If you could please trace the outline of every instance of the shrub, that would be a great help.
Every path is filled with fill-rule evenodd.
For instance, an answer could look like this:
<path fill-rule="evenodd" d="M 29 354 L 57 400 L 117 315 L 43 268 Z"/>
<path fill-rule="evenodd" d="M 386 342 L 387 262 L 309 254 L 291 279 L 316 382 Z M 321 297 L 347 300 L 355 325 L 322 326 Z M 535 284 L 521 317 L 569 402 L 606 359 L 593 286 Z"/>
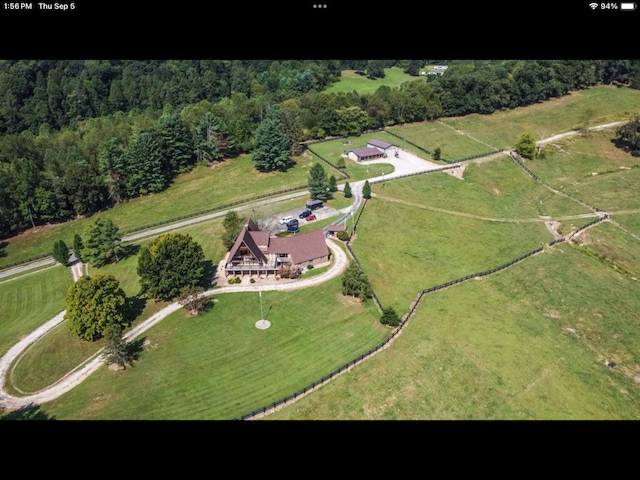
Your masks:
<path fill-rule="evenodd" d="M 336 235 L 338 239 L 342 241 L 346 241 L 349 240 L 350 236 L 347 231 L 338 231 Z"/>
<path fill-rule="evenodd" d="M 383 324 L 391 326 L 398 326 L 400 322 L 400 319 L 398 315 L 392 307 L 388 307 L 383 309 L 383 313 L 380 320 Z"/>

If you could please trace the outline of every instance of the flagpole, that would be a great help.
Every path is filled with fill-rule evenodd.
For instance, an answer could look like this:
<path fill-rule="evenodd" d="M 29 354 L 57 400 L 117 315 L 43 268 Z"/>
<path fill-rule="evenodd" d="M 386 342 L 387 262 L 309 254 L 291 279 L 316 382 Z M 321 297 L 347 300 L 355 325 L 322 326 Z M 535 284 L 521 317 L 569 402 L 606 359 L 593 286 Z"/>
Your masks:
<path fill-rule="evenodd" d="M 260 303 L 261 315 L 260 319 L 264 319 L 263 313 L 262 300 L 262 291 L 260 287 L 259 290 Z"/>

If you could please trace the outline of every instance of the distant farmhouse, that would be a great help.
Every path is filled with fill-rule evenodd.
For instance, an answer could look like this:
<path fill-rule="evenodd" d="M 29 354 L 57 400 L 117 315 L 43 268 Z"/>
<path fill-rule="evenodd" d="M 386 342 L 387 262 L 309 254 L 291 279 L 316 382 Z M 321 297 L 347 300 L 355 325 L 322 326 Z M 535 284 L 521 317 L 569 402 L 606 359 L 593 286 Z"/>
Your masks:
<path fill-rule="evenodd" d="M 426 71 L 422 71 L 421 70 L 420 75 L 442 75 L 448 68 L 448 66 L 444 65 L 433 65 L 430 70 Z"/>
<path fill-rule="evenodd" d="M 259 230 L 257 225 L 252 219 L 248 219 L 238 236 L 234 244 L 227 254 L 225 265 L 225 275 L 277 275 L 281 268 L 296 269 L 300 270 L 310 265 L 318 265 L 329 261 L 329 251 L 324 234 L 321 229 L 284 237 L 272 236 L 269 231 Z"/>
<path fill-rule="evenodd" d="M 347 156 L 355 161 L 360 162 L 380 158 L 386 158 L 388 153 L 397 153 L 398 147 L 390 143 L 378 139 L 372 138 L 367 141 L 366 147 L 351 149 L 347 151 Z"/>

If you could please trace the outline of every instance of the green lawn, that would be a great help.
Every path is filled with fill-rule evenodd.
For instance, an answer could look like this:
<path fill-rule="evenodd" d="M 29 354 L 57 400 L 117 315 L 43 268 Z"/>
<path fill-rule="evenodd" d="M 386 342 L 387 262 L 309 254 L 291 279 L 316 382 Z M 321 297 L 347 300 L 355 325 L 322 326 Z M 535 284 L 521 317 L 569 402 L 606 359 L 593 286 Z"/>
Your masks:
<path fill-rule="evenodd" d="M 382 341 L 389 331 L 378 322 L 379 315 L 372 301 L 363 305 L 344 300 L 340 293 L 340 279 L 335 279 L 316 288 L 290 292 L 263 292 L 263 311 L 272 324 L 268 330 L 255 329 L 254 323 L 260 318 L 260 303 L 256 293 L 219 294 L 212 310 L 197 317 L 189 317 L 182 309 L 143 334 L 144 343 L 140 360 L 125 372 L 112 372 L 103 367 L 73 390 L 54 401 L 44 404 L 42 408 L 57 419 L 200 420 L 233 419 L 270 403 L 308 385 Z"/>
<path fill-rule="evenodd" d="M 483 154 L 502 148 L 487 144 L 473 137 L 469 134 L 457 130 L 447 125 L 447 120 L 437 121 L 419 122 L 390 127 L 386 129 L 404 139 L 422 147 L 430 152 L 434 152 L 436 148 L 440 148 L 441 158 L 452 161 Z M 397 138 L 392 143 L 402 143 Z M 416 150 L 413 146 L 402 147 Z"/>
<path fill-rule="evenodd" d="M 385 78 L 369 79 L 365 76 L 356 74 L 354 70 L 343 70 L 339 81 L 326 88 L 322 93 L 342 93 L 355 91 L 361 95 L 374 93 L 380 86 L 387 86 L 393 88 L 399 87 L 403 83 L 407 81 L 414 81 L 422 78 L 411 76 L 403 72 L 400 67 L 384 68 Z"/>
<path fill-rule="evenodd" d="M 29 334 L 47 320 L 53 317 L 65 308 L 64 298 L 67 290 L 72 281 L 71 271 L 61 265 L 57 265 L 40 271 L 36 274 L 28 275 L 0 283 L 0 354 L 3 354 L 24 336 Z"/>

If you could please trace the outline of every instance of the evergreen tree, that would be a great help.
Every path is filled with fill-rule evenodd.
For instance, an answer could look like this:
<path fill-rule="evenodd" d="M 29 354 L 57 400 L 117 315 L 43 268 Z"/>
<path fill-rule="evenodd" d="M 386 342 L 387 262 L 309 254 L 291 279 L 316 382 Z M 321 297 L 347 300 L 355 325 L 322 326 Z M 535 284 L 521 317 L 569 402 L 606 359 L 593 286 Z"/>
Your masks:
<path fill-rule="evenodd" d="M 107 328 L 105 334 L 105 345 L 103 353 L 103 359 L 105 364 L 108 365 L 115 364 L 121 367 L 126 367 L 127 364 L 131 362 L 131 359 L 129 351 L 129 346 L 122 336 L 122 327 L 117 324 L 110 324 Z"/>
<path fill-rule="evenodd" d="M 227 212 L 223 221 L 223 225 L 225 229 L 222 239 L 224 245 L 227 250 L 231 249 L 239 233 L 242 228 L 244 222 L 233 209 Z"/>
<path fill-rule="evenodd" d="M 190 133 L 178 114 L 173 113 L 171 114 L 165 114 L 159 118 L 156 130 L 159 146 L 164 158 L 165 170 L 165 174 L 169 171 L 172 175 L 178 173 L 184 173 L 192 168 L 195 158 L 195 150 L 193 146 L 193 141 Z"/>
<path fill-rule="evenodd" d="M 75 333 L 83 340 L 94 341 L 102 337 L 109 325 L 118 325 L 123 328 L 127 325 L 127 299 L 116 278 L 111 275 L 104 275 L 98 274 L 93 277 L 82 276 L 70 286 L 66 296 L 66 309 L 64 317 L 71 331 Z"/>
<path fill-rule="evenodd" d="M 310 169 L 308 179 L 308 188 L 312 199 L 326 200 L 331 197 L 330 185 L 329 180 L 323 166 L 317 161 Z"/>
<path fill-rule="evenodd" d="M 166 187 L 168 183 L 169 172 L 164 172 L 163 157 L 158 142 L 152 133 L 148 131 L 142 131 L 136 135 L 125 151 L 126 171 L 126 176 L 124 182 L 127 195 L 132 196 L 160 191 Z"/>
<path fill-rule="evenodd" d="M 258 126 L 255 133 L 255 144 L 252 153 L 253 158 L 257 170 L 262 171 L 286 170 L 292 163 L 290 156 L 290 150 L 291 142 L 285 131 L 281 110 L 277 105 L 273 105 L 267 112 L 264 119 Z"/>
<path fill-rule="evenodd" d="M 82 239 L 82 237 L 77 233 L 74 234 L 73 243 L 73 249 L 75 257 L 81 262 L 84 262 L 84 258 L 82 253 L 84 246 Z"/>
<path fill-rule="evenodd" d="M 338 190 L 337 181 L 336 177 L 334 175 L 330 175 L 328 179 L 328 184 L 330 192 L 335 192 Z"/>
<path fill-rule="evenodd" d="M 342 276 L 342 294 L 357 297 L 363 300 L 372 297 L 372 290 L 366 275 L 357 262 L 352 260 L 345 270 Z"/>
<path fill-rule="evenodd" d="M 169 233 L 160 236 L 152 243 L 142 248 L 138 257 L 138 263 L 137 272 L 140 277 L 140 284 L 142 288 L 142 293 L 157 300 L 170 300 L 178 296 L 184 287 L 195 287 L 202 281 L 204 270 L 204 254 L 201 246 L 188 235 L 173 233 Z"/>
<path fill-rule="evenodd" d="M 362 194 L 365 199 L 370 199 L 371 197 L 371 188 L 369 183 L 368 180 L 365 180 L 362 190 Z"/>
<path fill-rule="evenodd" d="M 400 318 L 395 311 L 393 307 L 387 307 L 383 309 L 383 313 L 380 320 L 383 324 L 391 326 L 398 326 L 400 323 Z"/>
<path fill-rule="evenodd" d="M 126 196 L 124 178 L 126 174 L 123 148 L 117 138 L 112 137 L 100 147 L 98 155 L 98 162 L 100 171 L 103 176 L 105 185 L 106 185 L 109 198 L 113 201 L 117 203 L 121 202 Z"/>
<path fill-rule="evenodd" d="M 233 145 L 225 128 L 221 119 L 210 112 L 206 112 L 196 124 L 194 130 L 194 141 L 196 148 L 197 161 L 213 162 L 221 159 L 230 154 L 233 148 Z"/>
<path fill-rule="evenodd" d="M 60 239 L 54 243 L 52 253 L 53 258 L 62 265 L 66 266 L 68 262 L 69 256 L 69 251 L 68 247 L 64 241 Z"/>
<path fill-rule="evenodd" d="M 349 182 L 346 182 L 343 189 L 344 197 L 347 198 L 352 198 L 353 195 L 352 192 Z"/>
<path fill-rule="evenodd" d="M 86 239 L 85 245 L 82 251 L 82 258 L 91 265 L 99 267 L 105 264 L 113 258 L 118 262 L 118 254 L 122 252 L 121 241 L 121 237 L 118 228 L 110 218 L 97 218 L 93 224 L 88 227 L 85 237 Z"/>

